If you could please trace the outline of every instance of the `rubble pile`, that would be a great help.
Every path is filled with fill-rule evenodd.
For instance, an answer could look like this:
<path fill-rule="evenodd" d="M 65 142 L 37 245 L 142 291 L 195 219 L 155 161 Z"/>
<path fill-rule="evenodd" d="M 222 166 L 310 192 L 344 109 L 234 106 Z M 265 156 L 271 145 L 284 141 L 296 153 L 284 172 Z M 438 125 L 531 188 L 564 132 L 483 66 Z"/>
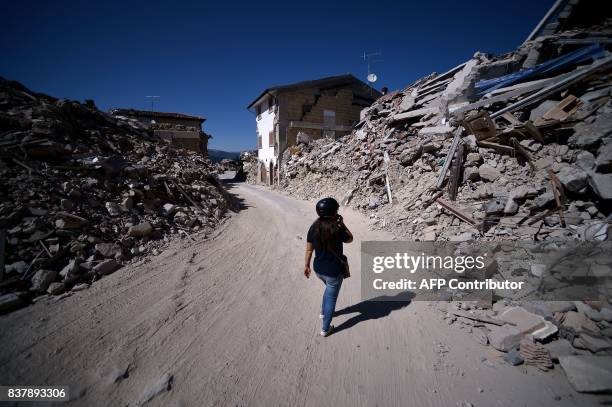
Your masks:
<path fill-rule="evenodd" d="M 0 245 L 0 311 L 6 311 L 22 305 L 33 296 L 46 293 L 57 295 L 71 289 L 77 290 L 114 271 L 131 258 L 146 253 L 156 253 L 171 234 L 181 234 L 189 238 L 192 231 L 205 231 L 214 228 L 224 214 L 228 204 L 227 197 L 214 172 L 210 161 L 198 154 L 174 148 L 141 128 L 136 122 L 115 118 L 99 111 L 95 107 L 32 92 L 20 84 L 0 78 L 0 170 L 2 182 L 0 205 L 0 231 L 4 245 Z"/>
<path fill-rule="evenodd" d="M 473 58 L 443 74 L 432 74 L 418 80 L 404 89 L 387 94 L 362 112 L 362 118 L 351 134 L 337 140 L 321 139 L 288 147 L 283 156 L 281 189 L 301 198 L 336 197 L 341 203 L 368 213 L 374 226 L 392 230 L 400 237 L 426 241 L 444 241 L 544 239 L 605 239 L 609 225 L 612 194 L 612 55 L 598 40 L 609 47 L 610 27 L 595 27 L 590 30 L 562 32 L 525 43 L 515 51 L 497 57 L 477 52 Z"/>
<path fill-rule="evenodd" d="M 222 173 L 228 171 L 237 171 L 239 166 L 237 160 L 227 159 L 223 159 L 216 163 L 215 166 L 216 170 L 218 173 Z"/>
<path fill-rule="evenodd" d="M 242 164 L 243 171 L 246 175 L 246 182 L 250 184 L 255 184 L 258 182 L 257 169 L 258 171 L 257 165 L 258 166 L 257 151 L 245 151 L 241 152 L 239 160 Z"/>
<path fill-rule="evenodd" d="M 559 363 L 576 391 L 598 393 L 612 391 L 612 305 L 603 301 L 537 301 L 521 302 L 505 300 L 494 303 L 492 310 L 473 302 L 437 303 L 438 308 L 444 313 L 444 320 L 450 325 L 466 331 L 472 335 L 475 341 L 484 345 L 489 345 L 498 351 L 501 360 L 514 366 L 524 364 L 532 365 L 544 371 L 554 368 L 555 364 Z"/>
<path fill-rule="evenodd" d="M 289 147 L 283 155 L 281 190 L 304 199 L 335 196 L 340 203 L 369 214 L 373 227 L 386 229 L 407 240 L 464 242 L 477 241 L 610 241 L 612 186 L 612 55 L 610 49 L 611 28 L 607 26 L 552 34 L 527 42 L 513 52 L 495 57 L 477 52 L 472 59 L 442 74 L 430 74 L 402 90 L 384 95 L 363 112 L 352 133 L 340 139 L 319 139 Z M 528 364 L 547 371 L 559 363 L 576 390 L 588 392 L 612 391 L 612 299 L 586 303 L 579 301 L 518 301 L 496 297 L 497 302 L 477 305 L 463 302 L 441 302 L 431 305 L 440 307 L 448 323 L 469 331 L 479 343 L 496 348 L 501 360 L 513 365 Z M 530 270 L 535 279 L 541 270 Z"/>
<path fill-rule="evenodd" d="M 189 131 L 193 132 L 198 131 L 202 131 L 193 126 L 189 126 L 181 124 L 175 123 L 152 123 L 148 126 L 153 130 L 172 130 Z"/>

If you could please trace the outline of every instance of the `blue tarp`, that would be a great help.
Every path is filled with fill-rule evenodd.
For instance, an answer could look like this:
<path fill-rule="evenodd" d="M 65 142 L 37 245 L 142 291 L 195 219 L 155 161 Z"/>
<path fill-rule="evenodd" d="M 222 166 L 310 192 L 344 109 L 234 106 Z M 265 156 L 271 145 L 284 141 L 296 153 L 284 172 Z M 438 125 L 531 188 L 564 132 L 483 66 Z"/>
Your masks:
<path fill-rule="evenodd" d="M 604 56 L 606 50 L 598 44 L 587 46 L 575 51 L 545 62 L 532 68 L 530 68 L 496 78 L 478 81 L 475 85 L 476 92 L 476 97 L 479 98 L 494 90 L 522 82 L 530 78 L 537 76 L 550 74 L 557 70 L 581 63 L 591 59 L 596 59 Z"/>

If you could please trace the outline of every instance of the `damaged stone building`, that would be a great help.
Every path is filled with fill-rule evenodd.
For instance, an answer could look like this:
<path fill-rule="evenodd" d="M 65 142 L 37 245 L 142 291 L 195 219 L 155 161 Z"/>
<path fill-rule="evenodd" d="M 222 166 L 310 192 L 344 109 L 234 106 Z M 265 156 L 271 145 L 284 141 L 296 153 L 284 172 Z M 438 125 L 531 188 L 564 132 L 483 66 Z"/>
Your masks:
<path fill-rule="evenodd" d="M 268 88 L 263 91 L 247 108 L 256 114 L 257 130 L 258 168 L 257 173 L 258 181 L 267 184 L 277 184 L 279 180 L 280 157 L 287 148 L 296 145 L 301 138 L 316 139 L 324 137 L 336 139 L 350 133 L 354 124 L 359 120 L 361 110 L 371 105 L 381 94 L 351 74 L 341 75 Z"/>
<path fill-rule="evenodd" d="M 134 120 L 138 122 L 146 128 L 153 131 L 154 135 L 158 136 L 165 140 L 169 141 L 174 145 L 207 155 L 207 151 L 208 139 L 213 138 L 202 130 L 202 125 L 206 119 L 199 116 L 188 115 L 180 113 L 149 111 L 130 109 L 112 109 L 111 114 L 115 116 L 119 116 Z"/>

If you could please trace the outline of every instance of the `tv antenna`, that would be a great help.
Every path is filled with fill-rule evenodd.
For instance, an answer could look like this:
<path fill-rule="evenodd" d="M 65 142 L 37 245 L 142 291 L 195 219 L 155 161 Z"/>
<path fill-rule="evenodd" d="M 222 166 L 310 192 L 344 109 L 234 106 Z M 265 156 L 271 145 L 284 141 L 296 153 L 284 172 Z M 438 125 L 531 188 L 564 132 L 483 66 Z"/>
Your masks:
<path fill-rule="evenodd" d="M 159 98 L 160 100 L 160 96 L 146 96 L 146 98 L 150 100 L 151 106 L 151 111 L 154 111 L 154 104 Z"/>
<path fill-rule="evenodd" d="M 363 60 L 367 63 L 367 80 L 370 85 L 370 92 L 372 95 L 372 89 L 373 83 L 375 83 L 378 79 L 376 74 L 371 72 L 371 67 L 372 63 L 377 62 L 382 62 L 382 60 L 374 58 L 382 55 L 382 53 L 378 51 L 369 53 L 364 52 L 362 56 Z"/>

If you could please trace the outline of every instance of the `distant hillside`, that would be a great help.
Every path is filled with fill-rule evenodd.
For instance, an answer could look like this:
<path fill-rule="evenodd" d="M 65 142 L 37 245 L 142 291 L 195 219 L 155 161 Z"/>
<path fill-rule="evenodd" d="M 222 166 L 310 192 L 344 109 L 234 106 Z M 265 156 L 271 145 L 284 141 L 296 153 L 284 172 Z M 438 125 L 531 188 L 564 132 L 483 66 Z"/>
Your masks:
<path fill-rule="evenodd" d="M 227 158 L 228 159 L 237 160 L 239 157 L 240 153 L 238 152 L 231 152 L 220 150 L 212 149 L 208 149 L 208 153 L 210 160 L 214 162 L 218 162 L 222 160 Z"/>

